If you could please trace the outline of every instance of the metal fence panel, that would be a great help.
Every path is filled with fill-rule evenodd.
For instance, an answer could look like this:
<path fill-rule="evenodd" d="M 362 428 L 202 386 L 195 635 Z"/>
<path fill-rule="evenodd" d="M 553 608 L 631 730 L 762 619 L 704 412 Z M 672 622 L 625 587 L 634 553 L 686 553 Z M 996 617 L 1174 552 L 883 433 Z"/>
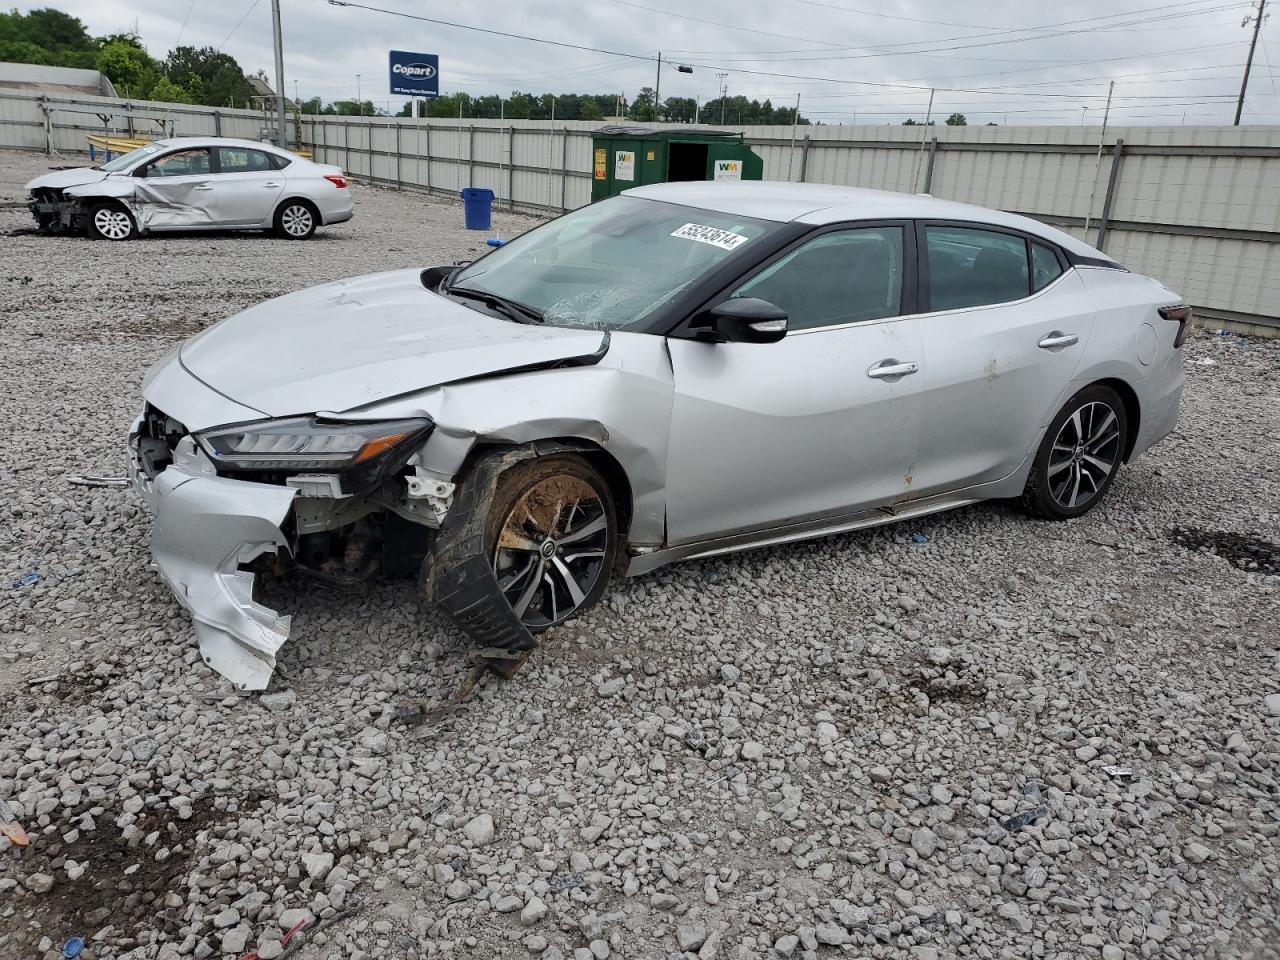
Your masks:
<path fill-rule="evenodd" d="M 1102 239 L 1107 253 L 1134 270 L 1155 276 L 1183 292 L 1202 312 L 1280 327 L 1280 127 L 1112 128 L 1099 160 L 1097 127 L 886 127 L 749 127 L 739 128 L 763 159 L 766 179 L 819 182 L 913 192 L 927 188 L 935 196 L 1020 212 L 1082 235 L 1086 217 L 1090 219 L 1089 243 Z M 452 196 L 465 186 L 492 188 L 501 206 L 554 214 L 589 203 L 593 165 L 591 134 L 600 124 L 571 121 L 474 120 L 309 116 L 293 119 L 290 129 L 318 161 L 336 164 L 357 178 Z M 274 120 L 259 112 L 81 96 L 36 96 L 23 92 L 0 92 L 0 146 L 83 154 L 89 133 L 220 135 L 256 139 Z"/>

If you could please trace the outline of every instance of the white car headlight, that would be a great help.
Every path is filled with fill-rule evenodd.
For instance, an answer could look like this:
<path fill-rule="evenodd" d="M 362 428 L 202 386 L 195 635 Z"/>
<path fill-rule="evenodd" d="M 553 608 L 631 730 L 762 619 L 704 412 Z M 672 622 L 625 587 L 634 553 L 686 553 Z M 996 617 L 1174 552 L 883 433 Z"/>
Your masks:
<path fill-rule="evenodd" d="M 197 434 L 197 441 L 215 463 L 242 469 L 301 469 L 336 471 L 372 461 L 405 442 L 425 436 L 433 426 L 430 420 L 422 419 L 370 422 L 322 422 L 310 416 L 271 421 L 262 421 Z"/>

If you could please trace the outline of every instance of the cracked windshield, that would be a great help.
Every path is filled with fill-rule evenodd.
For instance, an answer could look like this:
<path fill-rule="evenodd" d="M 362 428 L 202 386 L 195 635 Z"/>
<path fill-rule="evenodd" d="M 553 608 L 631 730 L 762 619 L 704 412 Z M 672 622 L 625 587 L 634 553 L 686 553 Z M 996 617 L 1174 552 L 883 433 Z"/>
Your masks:
<path fill-rule="evenodd" d="M 726 258 L 782 225 L 683 206 L 629 197 L 617 197 L 591 205 L 541 227 L 505 245 L 459 273 L 449 287 L 453 290 L 469 289 L 497 295 L 541 313 L 544 322 L 558 326 L 605 330 L 636 329 L 653 313 Z"/>

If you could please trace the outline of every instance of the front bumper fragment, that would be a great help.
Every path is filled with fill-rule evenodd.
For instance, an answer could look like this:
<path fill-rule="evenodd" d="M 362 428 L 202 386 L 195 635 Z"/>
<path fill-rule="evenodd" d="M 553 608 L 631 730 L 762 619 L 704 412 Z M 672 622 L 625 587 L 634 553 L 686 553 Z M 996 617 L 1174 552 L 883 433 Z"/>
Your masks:
<path fill-rule="evenodd" d="M 282 616 L 252 600 L 254 574 L 240 568 L 265 553 L 291 549 L 283 529 L 298 491 L 292 488 L 211 477 L 174 464 L 161 472 L 154 480 L 138 479 L 156 514 L 151 546 L 153 567 L 192 616 L 202 659 L 241 690 L 265 690 L 275 668 L 275 653 L 288 637 L 291 617 Z"/>

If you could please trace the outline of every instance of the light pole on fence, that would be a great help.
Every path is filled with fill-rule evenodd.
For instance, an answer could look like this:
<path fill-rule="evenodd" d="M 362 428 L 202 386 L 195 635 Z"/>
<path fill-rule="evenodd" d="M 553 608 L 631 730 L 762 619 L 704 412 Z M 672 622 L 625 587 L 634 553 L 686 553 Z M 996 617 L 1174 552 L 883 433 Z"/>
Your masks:
<path fill-rule="evenodd" d="M 279 0 L 272 0 L 272 19 L 274 52 L 276 79 L 277 133 L 277 145 L 282 149 L 287 149 L 286 111 L 284 101 L 285 96 L 280 7 Z"/>

